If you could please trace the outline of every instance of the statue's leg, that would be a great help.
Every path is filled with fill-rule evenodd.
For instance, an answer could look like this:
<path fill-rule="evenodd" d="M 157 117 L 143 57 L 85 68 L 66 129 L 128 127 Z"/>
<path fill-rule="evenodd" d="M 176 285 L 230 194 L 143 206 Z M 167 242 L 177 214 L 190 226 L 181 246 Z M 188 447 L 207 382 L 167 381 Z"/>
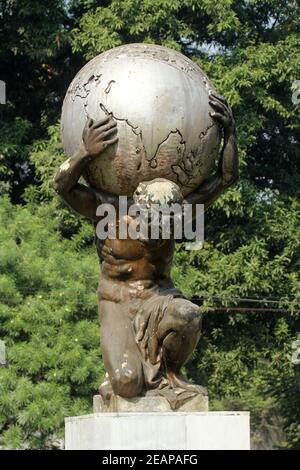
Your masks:
<path fill-rule="evenodd" d="M 138 396 L 142 391 L 144 383 L 143 378 L 141 357 L 135 339 L 132 323 L 125 310 L 126 306 L 119 303 L 115 303 L 110 301 L 102 300 L 99 305 L 99 309 L 101 330 L 101 347 L 103 360 L 114 394 L 127 398 Z"/>
<path fill-rule="evenodd" d="M 182 366 L 192 354 L 200 338 L 202 321 L 202 315 L 198 306 L 185 299 L 177 298 L 171 300 L 166 309 L 163 317 L 159 324 L 158 333 L 162 346 L 162 350 L 164 365 L 168 379 L 175 386 L 186 388 L 197 388 L 197 392 L 206 393 L 206 389 L 202 387 L 190 384 L 183 379 L 179 374 Z"/>

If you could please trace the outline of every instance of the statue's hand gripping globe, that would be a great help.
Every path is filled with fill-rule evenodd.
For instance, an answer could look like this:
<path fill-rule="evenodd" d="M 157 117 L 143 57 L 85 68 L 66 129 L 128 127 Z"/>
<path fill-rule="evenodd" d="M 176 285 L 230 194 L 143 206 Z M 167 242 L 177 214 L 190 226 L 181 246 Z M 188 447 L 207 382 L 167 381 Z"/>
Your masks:
<path fill-rule="evenodd" d="M 82 131 L 88 119 L 101 120 L 107 115 L 112 115 L 117 122 L 118 134 L 118 141 L 89 163 L 84 176 L 88 183 L 94 188 L 119 195 L 132 195 L 140 182 L 160 178 L 168 179 L 178 184 L 185 196 L 201 184 L 211 171 L 219 151 L 221 136 L 221 129 L 212 119 L 209 114 L 210 109 L 208 99 L 210 91 L 215 91 L 207 77 L 198 66 L 182 54 L 161 46 L 144 44 L 131 44 L 118 47 L 98 55 L 80 70 L 70 85 L 63 103 L 61 126 L 62 142 L 67 155 L 72 156 L 82 144 Z"/>

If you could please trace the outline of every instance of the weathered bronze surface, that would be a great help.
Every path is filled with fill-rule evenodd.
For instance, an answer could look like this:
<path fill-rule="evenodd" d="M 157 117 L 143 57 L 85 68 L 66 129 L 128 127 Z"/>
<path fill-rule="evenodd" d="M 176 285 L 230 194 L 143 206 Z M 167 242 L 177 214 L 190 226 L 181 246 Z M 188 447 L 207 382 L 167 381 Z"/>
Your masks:
<path fill-rule="evenodd" d="M 175 244 L 174 240 L 146 240 L 120 239 L 117 235 L 116 239 L 96 240 L 97 253 L 101 262 L 101 274 L 98 291 L 102 355 L 107 373 L 104 381 L 100 387 L 100 394 L 108 402 L 113 394 L 128 398 L 144 395 L 159 395 L 167 398 L 172 408 L 176 409 L 190 398 L 198 394 L 206 395 L 207 391 L 204 387 L 190 383 L 180 374 L 181 367 L 188 359 L 199 341 L 201 329 L 202 316 L 198 306 L 189 301 L 173 284 L 170 274 Z M 58 194 L 78 213 L 88 218 L 96 225 L 99 219 L 96 215 L 96 208 L 103 203 L 112 203 L 118 209 L 118 197 L 78 183 L 79 179 L 93 159 L 100 158 L 105 149 L 118 141 L 117 123 L 112 117 L 108 116 L 99 122 L 88 121 L 83 132 L 82 147 L 60 167 L 55 177 L 54 186 Z M 175 183 L 172 193 L 173 202 L 196 204 L 204 204 L 206 210 L 238 177 L 238 157 L 234 121 L 231 110 L 222 96 L 211 92 L 209 100 L 211 117 L 223 132 L 224 144 L 220 155 L 218 169 L 215 175 L 206 179 L 199 187 L 183 199 L 180 189 Z M 139 186 L 134 194 L 135 202 L 145 200 L 150 182 Z M 125 216 L 128 225 L 134 221 L 131 217 Z M 120 221 L 119 216 L 116 221 L 117 233 Z"/>
<path fill-rule="evenodd" d="M 181 189 L 184 196 L 199 186 L 210 173 L 219 152 L 221 137 L 220 129 L 209 114 L 209 91 L 215 91 L 212 83 L 198 65 L 177 51 L 157 45 L 149 44 L 126 44 L 101 53 L 88 62 L 77 74 L 71 83 L 65 97 L 62 110 L 61 127 L 62 142 L 67 155 L 72 156 L 80 145 L 82 130 L 88 117 L 98 121 L 111 114 L 118 124 L 118 145 L 109 146 L 102 154 L 100 158 L 95 158 L 87 165 L 84 176 L 89 184 L 98 189 L 119 195 L 132 196 L 139 182 L 162 178 L 174 181 Z"/>

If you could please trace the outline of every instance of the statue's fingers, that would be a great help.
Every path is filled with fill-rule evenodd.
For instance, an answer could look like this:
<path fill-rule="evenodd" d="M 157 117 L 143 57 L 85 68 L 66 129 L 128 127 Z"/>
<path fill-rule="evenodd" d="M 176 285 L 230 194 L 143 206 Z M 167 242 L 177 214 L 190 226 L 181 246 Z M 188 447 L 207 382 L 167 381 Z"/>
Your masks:
<path fill-rule="evenodd" d="M 112 116 L 107 116 L 101 120 L 98 121 L 93 124 L 93 129 L 96 129 L 106 124 L 110 121 L 111 117 Z"/>
<path fill-rule="evenodd" d="M 91 118 L 89 118 L 87 122 L 86 127 L 91 128 L 94 122 L 95 121 Z"/>
<path fill-rule="evenodd" d="M 213 101 L 209 101 L 210 106 L 215 110 L 220 112 L 224 114 L 228 112 L 228 111 L 225 105 L 220 103 L 221 102 Z"/>
<path fill-rule="evenodd" d="M 103 127 L 96 129 L 93 130 L 93 138 L 95 142 L 100 142 L 98 141 L 104 140 L 104 139 L 108 134 L 105 133 L 112 130 L 116 133 L 117 133 L 117 128 L 115 127 L 112 128 L 107 131 L 103 131 Z"/>
<path fill-rule="evenodd" d="M 112 136 L 117 134 L 117 128 L 115 127 L 113 128 L 112 128 L 102 133 L 103 140 L 104 139 L 105 139 L 110 136 L 111 138 Z"/>
<path fill-rule="evenodd" d="M 219 105 L 223 107 L 223 114 L 227 114 L 229 117 L 233 115 L 230 105 L 227 103 L 225 99 L 223 100 L 218 99 L 215 95 L 210 95 L 209 100 L 209 102 L 210 106 Z M 220 112 L 220 109 L 219 110 Z"/>
<path fill-rule="evenodd" d="M 103 131 L 106 131 L 112 128 L 115 128 L 117 126 L 117 122 L 116 121 L 112 119 L 113 120 L 111 120 L 106 124 L 101 127 L 102 132 Z"/>
<path fill-rule="evenodd" d="M 117 138 L 119 137 L 115 137 L 109 140 L 107 140 L 104 142 L 106 146 L 107 146 L 117 143 L 119 139 Z"/>
<path fill-rule="evenodd" d="M 110 121 L 105 125 L 104 125 L 92 128 L 94 129 L 94 135 L 97 136 L 104 134 L 104 132 L 105 132 L 112 129 L 115 130 L 117 130 L 117 123 L 114 121 Z"/>
<path fill-rule="evenodd" d="M 213 97 L 218 100 L 222 102 L 226 105 L 227 105 L 227 102 L 225 98 L 220 94 L 216 92 L 210 92 L 209 97 Z"/>
<path fill-rule="evenodd" d="M 83 129 L 82 133 L 82 137 L 84 140 L 86 136 L 88 131 L 91 127 L 93 124 L 93 119 L 89 118 L 86 123 Z"/>
<path fill-rule="evenodd" d="M 224 118 L 223 114 L 215 112 L 211 112 L 209 113 L 212 118 L 220 122 L 221 123 L 222 123 Z"/>

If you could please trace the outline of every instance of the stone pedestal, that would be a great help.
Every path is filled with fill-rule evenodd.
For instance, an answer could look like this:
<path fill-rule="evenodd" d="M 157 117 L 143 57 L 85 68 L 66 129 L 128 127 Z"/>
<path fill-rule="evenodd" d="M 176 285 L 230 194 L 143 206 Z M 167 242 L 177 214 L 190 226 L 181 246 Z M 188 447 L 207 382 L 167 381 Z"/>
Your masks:
<path fill-rule="evenodd" d="M 95 395 L 93 398 L 93 409 L 94 413 L 115 412 L 133 412 L 135 413 L 142 412 L 140 413 L 149 412 L 208 412 L 208 397 L 199 395 L 187 401 L 177 409 L 173 411 L 167 399 L 159 396 L 148 396 L 126 399 L 119 396 L 112 396 L 108 406 L 105 404 L 101 395 Z"/>
<path fill-rule="evenodd" d="M 103 411 L 105 406 L 97 395 L 94 399 L 94 407 L 95 411 L 103 410 L 89 415 L 66 418 L 65 423 L 65 449 L 70 450 L 230 450 L 248 450 L 250 446 L 249 412 L 215 412 L 199 411 L 199 408 L 207 406 L 207 402 L 197 401 L 198 397 L 185 404 L 195 410 L 183 411 L 166 411 L 166 399 L 158 397 L 144 397 L 127 400 L 117 397 L 111 404 L 111 408 L 116 408 L 118 412 Z M 152 408 L 157 411 L 148 411 Z"/>

